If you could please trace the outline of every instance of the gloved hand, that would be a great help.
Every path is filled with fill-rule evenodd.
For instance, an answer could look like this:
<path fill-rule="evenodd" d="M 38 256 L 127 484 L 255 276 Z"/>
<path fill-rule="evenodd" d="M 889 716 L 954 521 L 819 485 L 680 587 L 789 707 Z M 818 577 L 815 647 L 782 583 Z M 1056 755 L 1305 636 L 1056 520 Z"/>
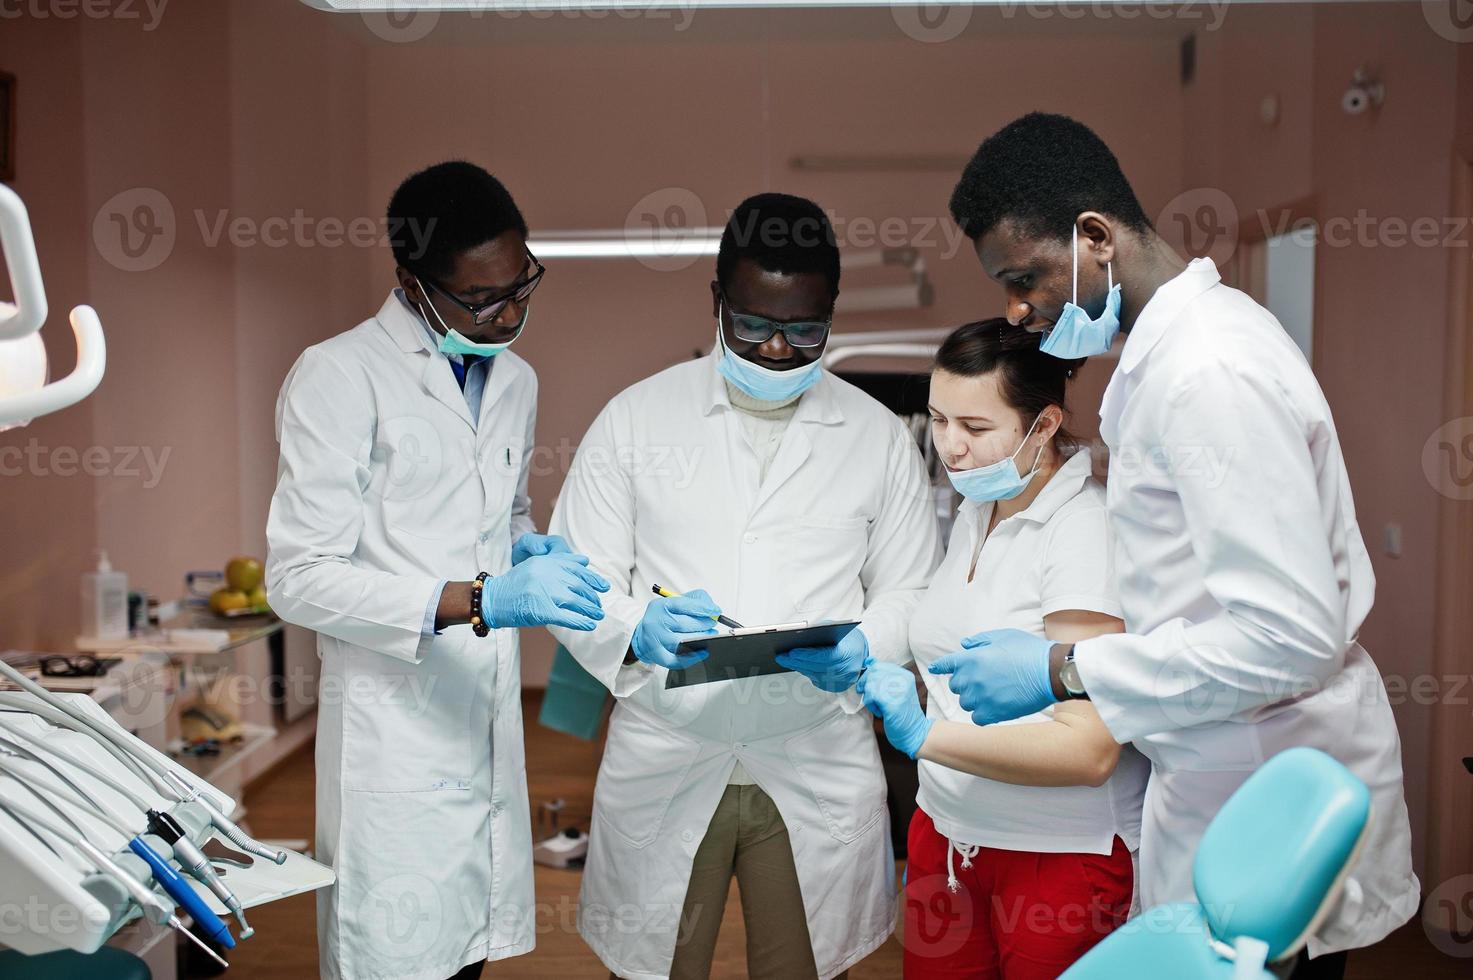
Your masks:
<path fill-rule="evenodd" d="M 1049 675 L 1049 657 L 1053 642 L 1014 628 L 983 632 L 962 641 L 963 650 L 940 658 L 930 665 L 929 670 L 934 675 L 950 674 L 949 687 L 958 697 L 963 709 L 971 712 L 975 723 L 982 725 L 1019 718 L 1036 712 L 1056 702 Z"/>
<path fill-rule="evenodd" d="M 866 708 L 882 720 L 887 739 L 898 750 L 915 759 L 934 724 L 921 709 L 915 685 L 915 676 L 908 670 L 895 664 L 866 658 L 864 670 L 855 686 Z"/>
<path fill-rule="evenodd" d="M 841 693 L 853 687 L 869 654 L 867 639 L 860 628 L 856 627 L 834 646 L 796 648 L 774 658 L 779 665 L 803 674 L 819 689 L 833 693 Z"/>
<path fill-rule="evenodd" d="M 522 535 L 512 544 L 511 565 L 516 566 L 529 557 L 553 554 L 572 554 L 572 550 L 564 538 L 558 535 L 545 535 L 534 532 L 527 532 Z"/>
<path fill-rule="evenodd" d="M 673 670 L 683 669 L 699 663 L 709 656 L 709 651 L 702 649 L 683 655 L 675 654 L 679 644 L 684 641 L 716 633 L 715 619 L 722 611 L 704 590 L 695 590 L 676 597 L 657 597 L 648 604 L 631 640 L 632 651 L 639 661 Z"/>
<path fill-rule="evenodd" d="M 610 585 L 603 577 L 586 567 L 588 558 L 565 553 L 527 557 L 504 574 L 486 580 L 482 590 L 482 619 L 493 628 L 505 628 L 550 625 L 591 632 L 604 617 L 598 594 L 609 591 Z"/>

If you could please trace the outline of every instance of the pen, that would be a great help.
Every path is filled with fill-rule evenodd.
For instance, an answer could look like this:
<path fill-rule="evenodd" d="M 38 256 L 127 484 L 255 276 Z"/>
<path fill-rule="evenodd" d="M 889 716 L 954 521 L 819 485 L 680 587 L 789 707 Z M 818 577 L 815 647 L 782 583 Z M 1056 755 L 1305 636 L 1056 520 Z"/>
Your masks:
<path fill-rule="evenodd" d="M 667 598 L 673 598 L 680 597 L 680 593 L 670 591 L 655 583 L 652 587 L 652 592 L 657 595 Z M 717 622 L 732 629 L 740 629 L 744 628 L 737 622 L 723 615 L 719 615 L 714 617 Z"/>

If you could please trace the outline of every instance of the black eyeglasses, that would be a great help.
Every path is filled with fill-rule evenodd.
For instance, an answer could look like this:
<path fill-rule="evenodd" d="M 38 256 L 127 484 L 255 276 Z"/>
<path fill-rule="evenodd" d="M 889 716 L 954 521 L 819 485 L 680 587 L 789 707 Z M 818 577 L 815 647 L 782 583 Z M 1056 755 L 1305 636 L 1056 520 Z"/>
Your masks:
<path fill-rule="evenodd" d="M 743 342 L 758 344 L 765 343 L 778 332 L 782 332 L 787 343 L 794 348 L 814 348 L 823 345 L 831 328 L 831 320 L 813 321 L 797 321 L 784 323 L 751 314 L 736 312 L 722 292 L 721 300 L 731 320 L 734 335 Z"/>
<path fill-rule="evenodd" d="M 535 269 L 531 275 L 503 296 L 482 304 L 471 304 L 463 301 L 431 280 L 427 277 L 420 277 L 420 281 L 426 284 L 437 293 L 465 311 L 477 326 L 493 322 L 507 304 L 514 301 L 520 305 L 528 300 L 545 273 L 545 269 L 528 249 L 527 254 L 528 263 Z"/>
<path fill-rule="evenodd" d="M 120 658 L 97 658 L 85 655 L 75 657 L 55 656 L 41 658 L 39 662 L 42 675 L 49 677 L 88 677 L 101 676 L 107 672 L 109 668 L 120 662 Z"/>

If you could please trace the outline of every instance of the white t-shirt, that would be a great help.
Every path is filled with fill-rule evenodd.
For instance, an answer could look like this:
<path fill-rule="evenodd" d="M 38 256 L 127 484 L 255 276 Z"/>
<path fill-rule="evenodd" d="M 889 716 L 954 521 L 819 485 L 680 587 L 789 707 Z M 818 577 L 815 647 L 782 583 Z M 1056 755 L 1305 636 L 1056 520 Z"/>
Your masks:
<path fill-rule="evenodd" d="M 1045 616 L 1062 610 L 1084 610 L 1120 617 L 1103 487 L 1091 475 L 1090 453 L 1083 449 L 1067 459 L 1028 508 L 998 523 L 977 552 L 978 539 L 990 520 L 993 504 L 962 503 L 945 557 L 917 609 L 910 627 L 910 646 L 929 693 L 928 718 L 973 724 L 943 676 L 930 675 L 927 665 L 959 649 L 961 639 L 986 630 L 1012 627 L 1043 637 Z M 1032 787 L 999 782 L 920 761 L 918 804 L 933 820 L 939 832 L 958 843 L 1022 851 L 1109 854 L 1116 834 L 1134 851 L 1139 845 L 1142 799 L 1150 765 L 1135 749 L 1124 746 L 1114 775 L 1101 787 Z M 1033 724 L 1050 720 L 1051 709 L 1003 724 Z M 972 582 L 966 580 L 973 555 L 978 557 Z"/>

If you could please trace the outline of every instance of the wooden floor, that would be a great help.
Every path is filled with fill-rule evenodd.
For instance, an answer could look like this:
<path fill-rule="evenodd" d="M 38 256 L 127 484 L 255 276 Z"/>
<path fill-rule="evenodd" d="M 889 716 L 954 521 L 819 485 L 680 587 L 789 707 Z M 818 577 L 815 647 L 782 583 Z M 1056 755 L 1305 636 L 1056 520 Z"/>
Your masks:
<path fill-rule="evenodd" d="M 575 932 L 574 921 L 580 873 L 537 867 L 535 874 L 538 915 L 537 949 L 531 954 L 489 966 L 484 976 L 603 980 L 609 975 Z M 316 980 L 317 968 L 314 896 L 309 894 L 267 905 L 249 913 L 257 935 L 232 951 L 230 976 L 240 980 Z M 536 724 L 537 694 L 529 691 L 525 708 L 529 786 L 534 815 L 539 803 L 561 797 L 567 804 L 562 820 L 586 828 L 591 811 L 593 785 L 602 746 L 553 732 Z M 313 759 L 310 745 L 250 787 L 247 796 L 250 827 L 257 836 L 275 838 L 313 838 Z M 1415 977 L 1419 980 L 1468 979 L 1473 973 L 1469 959 L 1456 959 L 1438 952 L 1427 940 L 1417 918 L 1383 943 L 1350 957 L 1349 980 Z M 736 978 L 745 977 L 744 935 L 738 899 L 732 894 L 722 926 L 712 977 Z M 892 937 L 887 944 L 849 972 L 852 980 L 875 980 L 901 976 L 901 953 L 898 938 Z"/>

